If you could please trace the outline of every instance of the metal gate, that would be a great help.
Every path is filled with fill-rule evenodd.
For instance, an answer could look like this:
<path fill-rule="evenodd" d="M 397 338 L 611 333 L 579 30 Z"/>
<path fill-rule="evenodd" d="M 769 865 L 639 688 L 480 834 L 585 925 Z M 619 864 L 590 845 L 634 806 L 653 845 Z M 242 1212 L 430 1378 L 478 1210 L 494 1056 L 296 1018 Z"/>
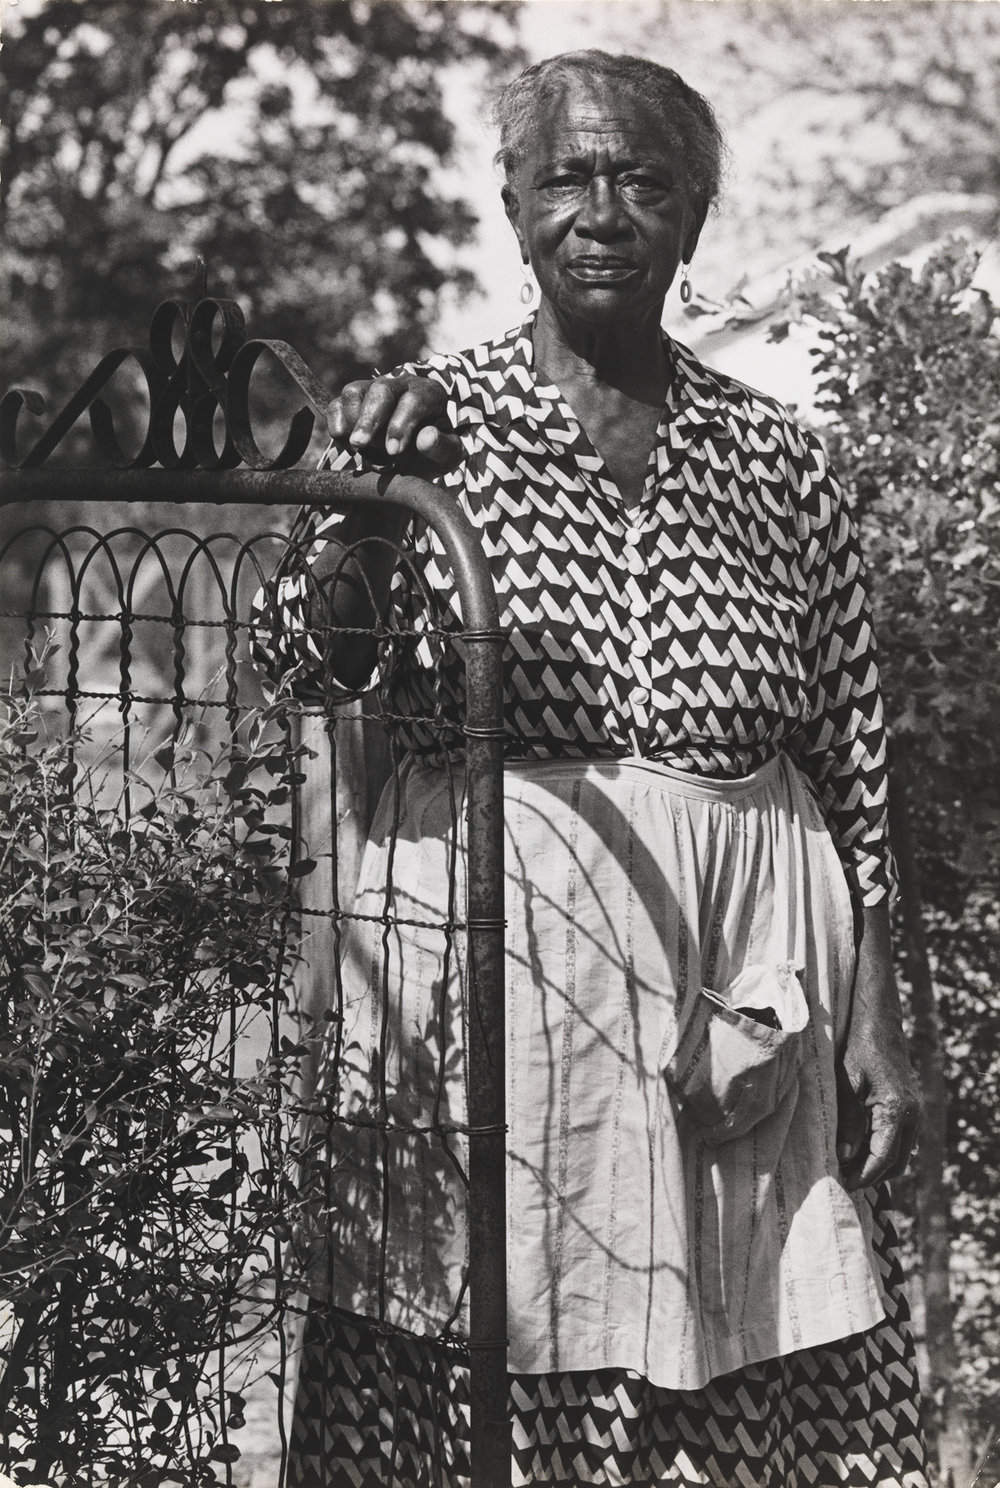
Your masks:
<path fill-rule="evenodd" d="M 293 556 L 285 508 L 345 509 L 353 503 L 395 502 L 432 530 L 446 550 L 460 595 L 461 619 L 441 616 L 433 639 L 464 658 L 466 698 L 459 757 L 447 752 L 454 845 L 460 843 L 466 900 L 427 928 L 463 958 L 468 1102 L 463 1120 L 414 1127 L 414 1140 L 463 1145 L 469 1260 L 444 1343 L 469 1368 L 471 1485 L 498 1488 L 511 1477 L 506 1375 L 501 638 L 491 580 L 475 531 L 449 498 L 426 482 L 392 473 L 347 475 L 298 468 L 328 396 L 285 343 L 248 340 L 233 301 L 164 302 L 153 315 L 148 348 L 113 350 L 23 455 L 17 448 L 25 417 L 42 413 L 36 394 L 12 390 L 0 404 L 2 612 L 6 731 L 0 740 L 10 848 L 0 870 L 0 1076 L 8 1150 L 0 1224 L 0 1435 L 9 1458 L 76 1484 L 233 1481 L 251 1367 L 265 1370 L 282 1396 L 290 1372 L 286 1323 L 297 1312 L 294 1231 L 309 1202 L 296 1178 L 316 1144 L 310 1067 L 319 1045 L 335 1050 L 343 1006 L 342 951 L 358 919 L 350 898 L 371 801 L 371 759 L 382 754 L 389 801 L 397 800 L 402 759 L 389 694 L 377 685 L 363 697 L 306 698 L 267 679 L 254 597 Z M 303 398 L 273 455 L 261 450 L 251 413 L 254 372 L 263 357 Z M 145 410 L 130 454 L 107 392 L 130 366 L 145 385 Z M 47 463 L 86 412 L 102 465 L 51 469 Z M 371 1121 L 386 1149 L 402 1118 L 384 1110 Z M 389 939 L 394 909 L 387 899 L 380 921 Z M 381 647 L 392 621 L 373 627 Z"/>

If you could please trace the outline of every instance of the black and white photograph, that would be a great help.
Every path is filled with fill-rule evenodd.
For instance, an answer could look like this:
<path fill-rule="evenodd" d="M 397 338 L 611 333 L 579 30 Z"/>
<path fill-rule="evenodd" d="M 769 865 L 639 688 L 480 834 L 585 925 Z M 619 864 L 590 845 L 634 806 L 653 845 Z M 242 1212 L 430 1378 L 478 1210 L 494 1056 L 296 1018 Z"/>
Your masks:
<path fill-rule="evenodd" d="M 0 1488 L 1000 1488 L 1000 0 L 0 0 Z"/>

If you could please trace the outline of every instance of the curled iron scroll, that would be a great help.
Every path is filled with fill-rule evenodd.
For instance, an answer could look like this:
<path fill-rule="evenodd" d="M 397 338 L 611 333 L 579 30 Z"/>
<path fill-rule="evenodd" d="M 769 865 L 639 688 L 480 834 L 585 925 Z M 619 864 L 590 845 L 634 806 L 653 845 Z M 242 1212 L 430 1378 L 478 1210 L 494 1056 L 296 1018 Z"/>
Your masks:
<path fill-rule="evenodd" d="M 307 365 L 287 342 L 276 340 L 252 340 L 244 343 L 234 356 L 228 379 L 227 420 L 230 433 L 245 463 L 252 469 L 288 468 L 299 460 L 307 448 L 314 425 L 314 414 L 324 415 L 330 398 Z M 275 358 L 306 396 L 309 406 L 301 409 L 293 416 L 284 446 L 277 455 L 269 459 L 260 450 L 254 438 L 249 410 L 249 391 L 254 366 L 265 351 Z"/>
<path fill-rule="evenodd" d="M 37 391 L 13 387 L 0 401 L 0 460 L 10 469 L 28 469 L 42 465 L 86 411 L 98 451 L 117 468 L 232 469 L 243 463 L 255 470 L 288 469 L 305 454 L 318 416 L 322 420 L 330 396 L 297 352 L 281 340 L 246 340 L 244 315 L 235 300 L 206 297 L 192 305 L 180 300 L 162 301 L 150 322 L 148 349 L 129 347 L 108 352 L 26 452 L 18 454 L 18 426 L 23 412 L 37 419 L 45 413 L 44 399 Z M 282 447 L 272 457 L 262 452 L 254 432 L 249 400 L 254 367 L 265 352 L 275 360 L 305 397 L 305 404 L 291 416 Z M 119 369 L 130 362 L 138 366 L 145 383 L 146 404 L 137 452 L 130 455 L 123 449 L 112 408 L 103 395 Z"/>
<path fill-rule="evenodd" d="M 138 452 L 132 458 L 125 455 L 118 440 L 114 417 L 108 404 L 101 395 L 117 371 L 129 360 L 135 360 L 144 376 L 151 410 L 164 389 L 164 377 L 151 354 L 140 348 L 121 348 L 108 353 L 74 393 L 25 455 L 17 457 L 17 423 L 23 408 L 36 417 L 44 413 L 45 399 L 34 390 L 13 389 L 0 400 L 0 456 L 7 467 L 19 469 L 41 466 L 84 412 L 88 412 L 95 440 L 108 461 L 119 468 L 147 468 L 155 462 L 151 431 L 148 426 Z"/>

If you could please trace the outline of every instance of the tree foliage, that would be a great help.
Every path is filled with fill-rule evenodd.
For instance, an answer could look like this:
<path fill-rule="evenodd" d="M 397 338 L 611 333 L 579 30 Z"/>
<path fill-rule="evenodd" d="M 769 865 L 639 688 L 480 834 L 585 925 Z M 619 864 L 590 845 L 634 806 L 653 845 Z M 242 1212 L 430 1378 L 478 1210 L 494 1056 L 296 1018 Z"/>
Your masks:
<path fill-rule="evenodd" d="M 802 308 L 818 316 L 819 405 L 833 420 L 829 435 L 838 464 L 847 473 L 866 546 L 884 655 L 888 709 L 896 748 L 905 751 L 916 782 L 917 827 L 926 889 L 943 908 L 960 911 L 970 885 L 995 883 L 1000 857 L 1000 744 L 994 724 L 1000 713 L 1000 663 L 984 639 L 998 634 L 1000 611 L 1000 340 L 989 332 L 993 315 L 970 285 L 978 259 L 957 242 L 936 252 L 918 273 L 896 263 L 872 280 L 855 275 L 846 255 L 826 257 L 840 289 L 832 310 L 818 299 Z"/>
<path fill-rule="evenodd" d="M 995 146 L 996 121 L 1000 107 L 1000 18 L 992 7 L 931 0 L 919 6 L 841 7 L 839 18 L 820 0 L 791 5 L 767 0 L 755 7 L 755 86 L 777 91 L 807 114 L 809 132 L 827 134 L 822 185 L 829 204 L 875 214 L 921 193 L 940 190 L 990 193 L 1000 198 L 1000 165 Z M 733 58 L 741 55 L 740 41 L 734 38 L 726 49 Z"/>
<path fill-rule="evenodd" d="M 7 9 L 0 97 L 4 243 L 1 297 L 8 382 L 28 376 L 61 399 L 111 345 L 130 344 L 164 293 L 191 290 L 197 254 L 207 262 L 210 291 L 239 297 L 257 333 L 287 338 L 333 387 L 363 367 L 391 365 L 420 350 L 443 289 L 469 286 L 453 252 L 469 237 L 475 219 L 467 204 L 450 196 L 441 173 L 454 154 L 455 133 L 442 102 L 449 67 L 504 64 L 512 33 L 500 7 L 474 4 L 455 7 L 405 0 L 106 0 L 49 0 L 31 15 Z"/>
<path fill-rule="evenodd" d="M 732 287 L 735 263 L 756 271 L 784 264 L 825 241 L 847 241 L 852 231 L 913 198 L 941 192 L 976 194 L 1000 200 L 1000 159 L 996 147 L 996 122 L 1000 114 L 1000 10 L 996 5 L 929 0 L 919 3 L 857 4 L 844 0 L 731 0 L 723 5 L 692 5 L 689 0 L 662 0 L 655 19 L 641 30 L 642 49 L 656 59 L 676 67 L 713 101 L 728 132 L 735 164 L 721 216 L 704 232 L 693 271 L 717 298 Z M 621 23 L 614 39 L 635 50 L 641 35 Z M 607 26 L 614 27 L 616 7 L 608 7 Z"/>
<path fill-rule="evenodd" d="M 876 277 L 860 277 L 846 253 L 825 256 L 836 289 L 832 299 L 810 292 L 793 308 L 815 326 L 821 405 L 830 421 L 824 432 L 854 501 L 872 582 L 897 786 L 905 789 L 914 852 L 905 892 L 921 900 L 928 989 L 935 1005 L 917 1013 L 924 1039 L 939 1030 L 939 1048 L 920 1051 L 929 1071 L 943 1071 L 941 1098 L 929 1096 L 915 1182 L 925 1237 L 936 1224 L 951 1237 L 942 1282 L 946 1296 L 951 1271 L 950 1339 L 928 1335 L 938 1432 L 947 1437 L 950 1416 L 961 1418 L 972 1454 L 981 1453 L 993 1438 L 1000 1401 L 1000 1303 L 994 1282 L 1000 1269 L 1000 1008 L 996 976 L 1000 961 L 1000 734 L 1000 657 L 994 640 L 1000 632 L 1000 344 L 991 303 L 971 285 L 977 259 L 967 246 L 954 241 L 938 250 L 917 273 L 896 263 Z M 940 1193 L 926 1167 L 940 1134 Z M 928 1294 L 938 1279 L 928 1273 L 929 1247 L 918 1282 Z M 935 1348 L 955 1357 L 940 1381 Z"/>

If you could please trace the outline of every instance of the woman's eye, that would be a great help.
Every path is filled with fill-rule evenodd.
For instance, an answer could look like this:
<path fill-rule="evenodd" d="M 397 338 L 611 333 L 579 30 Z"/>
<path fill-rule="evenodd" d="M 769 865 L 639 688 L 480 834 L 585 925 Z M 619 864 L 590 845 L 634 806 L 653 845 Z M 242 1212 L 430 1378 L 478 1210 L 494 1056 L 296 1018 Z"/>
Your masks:
<path fill-rule="evenodd" d="M 580 186 L 579 178 L 569 175 L 559 175 L 551 178 L 544 183 L 544 189 L 554 191 L 564 191 L 576 189 Z"/>
<path fill-rule="evenodd" d="M 632 175 L 619 180 L 619 190 L 625 195 L 635 198 L 639 197 L 644 198 L 666 194 L 669 189 L 667 185 L 662 181 L 652 177 L 640 175 Z"/>

